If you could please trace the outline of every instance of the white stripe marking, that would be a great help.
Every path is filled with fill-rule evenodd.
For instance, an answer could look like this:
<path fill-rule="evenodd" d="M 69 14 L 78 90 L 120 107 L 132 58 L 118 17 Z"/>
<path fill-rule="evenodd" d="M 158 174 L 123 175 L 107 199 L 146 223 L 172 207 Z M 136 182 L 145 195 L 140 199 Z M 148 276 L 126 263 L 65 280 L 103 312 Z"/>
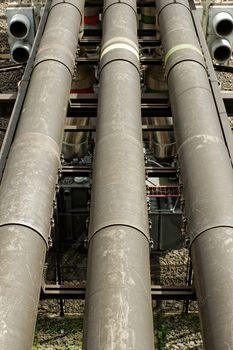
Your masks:
<path fill-rule="evenodd" d="M 129 51 L 135 55 L 138 60 L 139 60 L 139 52 L 135 48 L 130 45 L 123 43 L 114 43 L 116 44 L 112 44 L 106 47 L 101 54 L 100 59 L 101 60 L 104 56 L 106 54 L 112 50 L 117 49 L 125 49 Z"/>

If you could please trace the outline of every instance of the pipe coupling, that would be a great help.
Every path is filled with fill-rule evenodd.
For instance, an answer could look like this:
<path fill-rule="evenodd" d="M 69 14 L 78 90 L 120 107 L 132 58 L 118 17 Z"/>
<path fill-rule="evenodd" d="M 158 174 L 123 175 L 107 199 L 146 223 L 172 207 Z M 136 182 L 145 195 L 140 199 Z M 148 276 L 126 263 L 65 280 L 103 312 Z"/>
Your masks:
<path fill-rule="evenodd" d="M 51 3 L 50 11 L 48 12 L 52 12 L 51 11 L 55 6 L 67 4 L 73 6 L 79 13 L 81 18 L 80 25 L 81 26 L 82 26 L 84 14 L 80 9 L 81 7 L 83 10 L 85 1 L 83 0 L 53 0 L 52 5 Z"/>
<path fill-rule="evenodd" d="M 41 43 L 41 45 L 38 51 L 35 61 L 34 68 L 38 65 L 43 62 L 50 61 L 54 61 L 60 63 L 66 67 L 72 78 L 75 64 L 75 57 L 74 53 L 77 47 L 77 39 L 76 34 L 67 29 L 62 28 L 58 22 L 56 27 L 48 27 L 47 31 L 44 34 Z M 74 7 L 78 12 L 80 21 L 81 24 L 83 14 L 79 7 L 85 2 L 82 0 L 54 0 L 51 7 L 50 12 L 58 5 L 69 5 L 73 11 Z M 60 39 L 58 41 L 54 40 L 55 36 Z"/>
<path fill-rule="evenodd" d="M 98 165 L 98 169 L 93 173 L 92 190 L 92 201 L 89 231 L 89 239 L 98 232 L 104 228 L 108 227 L 121 225 L 131 227 L 140 232 L 149 239 L 148 220 L 148 216 L 146 200 L 144 157 L 141 146 L 141 141 L 135 139 L 129 136 L 127 140 L 124 132 L 121 136 L 120 133 L 111 134 L 105 135 L 102 140 L 96 143 L 96 150 L 94 163 Z M 114 154 L 114 166 L 111 166 L 112 162 L 112 154 Z M 112 153 L 108 151 L 111 146 Z"/>
<path fill-rule="evenodd" d="M 12 146 L 2 181 L 0 191 L 0 197 L 5 199 L 0 201 L 0 226 L 18 225 L 27 227 L 31 229 L 41 236 L 47 245 L 51 226 L 50 220 L 53 213 L 53 201 L 55 193 L 55 186 L 58 176 L 57 172 L 60 162 L 59 157 L 60 153 L 58 145 L 50 138 L 38 133 L 25 133 L 18 137 Z"/>
<path fill-rule="evenodd" d="M 160 14 L 163 10 L 165 8 L 170 5 L 181 5 L 185 7 L 191 12 L 188 0 L 164 0 L 157 2 L 156 1 L 156 6 L 158 14 L 158 19 L 160 15 Z"/>
<path fill-rule="evenodd" d="M 232 169 L 224 141 L 220 136 L 211 134 L 200 134 L 191 136 L 182 142 L 178 150 L 179 159 L 179 163 L 181 171 L 181 178 L 184 185 L 182 191 L 185 201 L 185 215 L 187 218 L 187 232 L 190 239 L 190 245 L 199 236 L 205 232 L 218 227 L 233 227 L 233 219 L 232 215 L 233 205 L 233 196 Z M 216 159 L 221 159 L 226 164 L 225 168 L 220 168 Z M 219 198 L 224 195 L 224 199 L 219 205 Z M 230 184 L 226 189 L 225 183 Z M 208 166 L 202 166 L 208 162 Z"/>
<path fill-rule="evenodd" d="M 34 70 L 40 63 L 48 61 L 54 61 L 59 63 L 66 67 L 69 72 L 71 76 L 72 79 L 73 75 L 73 72 L 75 63 L 75 59 L 73 55 L 67 51 L 65 47 L 57 45 L 55 43 L 50 46 L 44 47 L 38 50 L 38 53 L 36 57 L 34 65 Z"/>
<path fill-rule="evenodd" d="M 105 1 L 104 4 L 103 13 L 102 17 L 103 19 L 105 15 L 107 10 L 111 7 L 115 5 L 125 5 L 130 7 L 133 11 L 135 13 L 136 19 L 138 19 L 137 10 L 136 1 L 132 0 L 108 0 L 110 1 Z"/>

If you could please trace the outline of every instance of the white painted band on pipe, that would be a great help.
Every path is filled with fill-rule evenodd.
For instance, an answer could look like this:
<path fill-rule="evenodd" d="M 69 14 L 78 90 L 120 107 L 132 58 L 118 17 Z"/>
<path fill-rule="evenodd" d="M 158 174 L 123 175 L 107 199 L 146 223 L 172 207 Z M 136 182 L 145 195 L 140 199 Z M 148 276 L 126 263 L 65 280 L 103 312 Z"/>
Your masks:
<path fill-rule="evenodd" d="M 138 51 L 138 47 L 137 43 L 136 43 L 133 41 L 131 39 L 119 36 L 115 37 L 113 37 L 113 38 L 105 42 L 105 43 L 102 47 L 102 51 L 104 51 L 106 47 L 107 47 L 113 44 L 118 43 L 116 44 L 123 43 L 127 44 L 135 48 L 136 51 Z"/>
<path fill-rule="evenodd" d="M 137 49 L 136 49 L 130 45 L 125 43 L 119 42 L 121 43 L 115 43 L 108 46 L 102 51 L 100 58 L 101 61 L 105 55 L 109 52 L 116 49 L 124 49 L 129 51 L 135 55 L 138 61 L 139 59 L 139 53 Z"/>

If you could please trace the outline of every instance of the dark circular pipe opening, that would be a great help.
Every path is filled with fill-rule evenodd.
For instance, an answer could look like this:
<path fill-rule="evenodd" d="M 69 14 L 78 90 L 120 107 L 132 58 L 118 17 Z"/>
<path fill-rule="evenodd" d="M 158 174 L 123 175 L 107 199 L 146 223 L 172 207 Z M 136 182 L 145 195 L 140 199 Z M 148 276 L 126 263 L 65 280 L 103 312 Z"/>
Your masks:
<path fill-rule="evenodd" d="M 214 54 L 214 59 L 219 62 L 224 62 L 230 59 L 231 55 L 231 49 L 229 47 L 225 46 L 219 46 L 219 47 L 215 49 Z"/>
<path fill-rule="evenodd" d="M 231 20 L 227 19 L 222 19 L 216 26 L 216 31 L 218 35 L 222 36 L 226 36 L 230 34 L 233 30 L 233 22 Z"/>
<path fill-rule="evenodd" d="M 12 53 L 13 60 L 18 63 L 24 63 L 28 60 L 29 56 L 29 54 L 28 50 L 23 47 L 17 47 L 19 48 L 15 48 Z"/>
<path fill-rule="evenodd" d="M 23 22 L 19 21 L 14 21 L 10 26 L 10 32 L 12 35 L 13 36 L 17 38 L 23 38 L 27 35 L 27 31 L 28 31 L 27 27 Z"/>

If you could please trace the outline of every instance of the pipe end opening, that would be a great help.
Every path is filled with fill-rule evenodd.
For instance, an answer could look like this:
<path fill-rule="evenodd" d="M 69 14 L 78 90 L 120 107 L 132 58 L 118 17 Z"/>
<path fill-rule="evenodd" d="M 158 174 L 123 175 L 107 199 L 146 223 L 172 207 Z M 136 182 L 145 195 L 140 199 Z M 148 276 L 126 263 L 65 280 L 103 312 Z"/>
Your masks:
<path fill-rule="evenodd" d="M 12 53 L 12 57 L 15 62 L 20 64 L 21 63 L 26 63 L 29 58 L 29 51 L 24 47 L 18 47 L 14 49 Z"/>
<path fill-rule="evenodd" d="M 24 22 L 19 21 L 15 21 L 10 24 L 10 29 L 9 27 L 10 32 L 13 37 L 21 39 L 26 37 L 28 34 L 28 29 Z"/>
<path fill-rule="evenodd" d="M 214 59 L 218 62 L 222 63 L 228 61 L 231 57 L 231 49 L 227 46 L 220 46 L 216 48 L 214 52 Z"/>
<path fill-rule="evenodd" d="M 223 19 L 217 23 L 216 27 L 216 31 L 219 36 L 226 36 L 231 34 L 233 30 L 233 21 L 226 18 L 227 19 Z"/>

